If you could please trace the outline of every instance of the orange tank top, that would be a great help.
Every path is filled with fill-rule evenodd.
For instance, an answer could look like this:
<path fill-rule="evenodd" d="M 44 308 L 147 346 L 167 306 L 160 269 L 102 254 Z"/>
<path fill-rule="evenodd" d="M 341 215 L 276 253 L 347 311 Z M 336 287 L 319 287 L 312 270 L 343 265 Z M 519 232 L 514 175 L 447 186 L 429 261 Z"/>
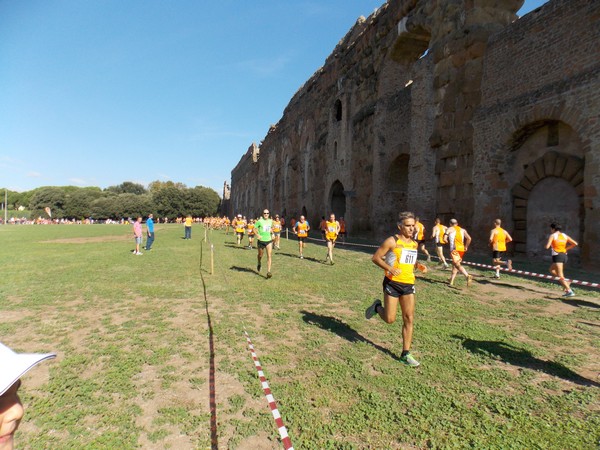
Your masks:
<path fill-rule="evenodd" d="M 414 241 L 406 242 L 400 239 L 398 235 L 396 235 L 396 247 L 385 256 L 386 262 L 388 265 L 401 270 L 400 274 L 396 276 L 392 275 L 390 272 L 386 271 L 385 276 L 389 279 L 393 281 L 405 284 L 415 284 L 414 265 L 417 260 L 418 253 L 417 252 L 418 244 Z"/>

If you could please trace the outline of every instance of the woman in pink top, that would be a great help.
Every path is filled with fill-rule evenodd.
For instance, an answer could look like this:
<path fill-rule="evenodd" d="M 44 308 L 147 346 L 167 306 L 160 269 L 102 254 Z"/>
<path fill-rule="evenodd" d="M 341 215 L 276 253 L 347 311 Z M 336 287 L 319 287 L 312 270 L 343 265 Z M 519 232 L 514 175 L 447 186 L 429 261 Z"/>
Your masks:
<path fill-rule="evenodd" d="M 140 246 L 142 243 L 142 217 L 138 217 L 136 221 L 134 222 L 133 226 L 134 236 L 136 244 L 136 249 L 135 247 L 134 255 L 143 255 L 140 251 Z"/>

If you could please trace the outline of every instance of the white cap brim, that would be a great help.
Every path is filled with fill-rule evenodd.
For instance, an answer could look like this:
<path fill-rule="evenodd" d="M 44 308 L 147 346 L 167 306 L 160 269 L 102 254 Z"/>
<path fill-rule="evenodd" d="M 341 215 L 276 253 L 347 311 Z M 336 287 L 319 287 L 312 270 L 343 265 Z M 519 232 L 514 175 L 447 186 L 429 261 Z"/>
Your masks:
<path fill-rule="evenodd" d="M 42 361 L 56 357 L 55 353 L 40 354 L 14 353 L 11 349 L 0 343 L 0 395 L 2 395 L 29 370 Z"/>

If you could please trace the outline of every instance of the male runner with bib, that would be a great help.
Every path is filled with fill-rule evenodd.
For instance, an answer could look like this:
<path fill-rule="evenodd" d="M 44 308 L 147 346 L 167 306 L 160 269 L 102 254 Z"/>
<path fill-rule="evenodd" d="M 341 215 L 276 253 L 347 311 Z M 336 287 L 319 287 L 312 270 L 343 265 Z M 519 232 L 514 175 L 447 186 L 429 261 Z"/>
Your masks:
<path fill-rule="evenodd" d="M 418 250 L 418 244 L 413 239 L 415 231 L 415 215 L 410 212 L 401 212 L 397 224 L 400 233 L 386 239 L 376 251 L 372 258 L 373 263 L 382 268 L 385 272 L 383 283 L 384 299 L 383 303 L 377 299 L 365 312 L 365 318 L 370 319 L 377 314 L 388 324 L 395 323 L 398 305 L 400 305 L 403 323 L 402 329 L 403 349 L 400 359 L 402 363 L 414 367 L 421 365 L 410 353 L 414 324 L 415 298 L 415 284 L 414 266 L 425 272 L 427 267 L 417 262 Z"/>

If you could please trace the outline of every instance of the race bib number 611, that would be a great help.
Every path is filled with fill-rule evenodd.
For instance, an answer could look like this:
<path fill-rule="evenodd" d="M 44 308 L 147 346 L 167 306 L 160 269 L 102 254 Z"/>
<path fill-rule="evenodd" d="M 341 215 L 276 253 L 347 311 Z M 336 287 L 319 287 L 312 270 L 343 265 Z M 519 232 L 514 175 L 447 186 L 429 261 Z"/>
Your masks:
<path fill-rule="evenodd" d="M 402 249 L 399 263 L 402 264 L 414 264 L 417 260 L 418 253 L 417 250 L 413 249 Z"/>

